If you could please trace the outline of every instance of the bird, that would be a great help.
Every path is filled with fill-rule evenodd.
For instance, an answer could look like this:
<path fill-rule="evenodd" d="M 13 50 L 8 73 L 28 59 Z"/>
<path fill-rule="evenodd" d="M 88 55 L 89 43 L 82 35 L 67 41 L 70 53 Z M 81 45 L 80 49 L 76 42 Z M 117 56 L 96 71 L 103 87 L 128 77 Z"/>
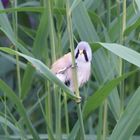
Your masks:
<path fill-rule="evenodd" d="M 80 87 L 89 80 L 91 72 L 91 68 L 92 54 L 91 48 L 88 42 L 84 41 L 80 41 L 77 45 L 76 49 L 74 51 L 76 67 L 77 72 L 78 88 Z M 72 73 L 72 67 L 73 69 L 72 63 L 72 59 L 71 52 L 69 52 L 57 60 L 52 64 L 51 71 L 55 74 L 57 78 L 63 82 L 64 84 L 70 88 L 70 90 L 74 92 L 75 91 L 74 86 L 73 78 Z"/>

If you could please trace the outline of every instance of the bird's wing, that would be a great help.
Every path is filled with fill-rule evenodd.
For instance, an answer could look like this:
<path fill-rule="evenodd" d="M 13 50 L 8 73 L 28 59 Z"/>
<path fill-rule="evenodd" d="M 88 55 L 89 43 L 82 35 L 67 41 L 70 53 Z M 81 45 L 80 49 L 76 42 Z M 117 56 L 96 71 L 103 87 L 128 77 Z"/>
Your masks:
<path fill-rule="evenodd" d="M 71 67 L 72 64 L 71 53 L 67 53 L 69 54 L 66 54 L 55 62 L 53 64 L 51 69 L 53 73 L 58 74 L 58 73 L 62 73 L 70 67 Z"/>

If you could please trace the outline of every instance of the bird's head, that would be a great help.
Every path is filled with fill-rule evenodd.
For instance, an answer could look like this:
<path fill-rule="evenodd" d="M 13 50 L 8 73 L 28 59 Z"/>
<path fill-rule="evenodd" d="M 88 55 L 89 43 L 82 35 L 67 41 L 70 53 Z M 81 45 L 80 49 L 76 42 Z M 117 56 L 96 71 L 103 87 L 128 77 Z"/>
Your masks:
<path fill-rule="evenodd" d="M 87 42 L 83 41 L 79 42 L 75 50 L 75 57 L 76 61 L 85 62 L 90 62 L 92 59 L 92 52 L 90 46 Z"/>

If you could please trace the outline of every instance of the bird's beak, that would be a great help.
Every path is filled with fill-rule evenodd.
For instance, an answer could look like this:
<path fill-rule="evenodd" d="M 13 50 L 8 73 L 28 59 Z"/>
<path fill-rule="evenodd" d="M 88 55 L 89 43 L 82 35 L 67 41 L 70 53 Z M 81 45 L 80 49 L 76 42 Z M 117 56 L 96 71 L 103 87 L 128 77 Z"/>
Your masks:
<path fill-rule="evenodd" d="M 79 50 L 79 54 L 82 55 L 83 54 L 83 50 Z"/>

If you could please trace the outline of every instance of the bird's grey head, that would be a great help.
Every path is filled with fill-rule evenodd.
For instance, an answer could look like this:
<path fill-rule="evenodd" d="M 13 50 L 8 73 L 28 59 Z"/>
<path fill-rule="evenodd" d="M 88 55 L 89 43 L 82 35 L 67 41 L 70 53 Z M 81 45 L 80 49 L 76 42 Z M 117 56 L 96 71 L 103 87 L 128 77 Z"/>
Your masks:
<path fill-rule="evenodd" d="M 90 46 L 87 42 L 83 41 L 79 42 L 75 50 L 75 58 L 77 61 L 86 62 L 90 62 L 92 59 L 92 52 Z"/>

